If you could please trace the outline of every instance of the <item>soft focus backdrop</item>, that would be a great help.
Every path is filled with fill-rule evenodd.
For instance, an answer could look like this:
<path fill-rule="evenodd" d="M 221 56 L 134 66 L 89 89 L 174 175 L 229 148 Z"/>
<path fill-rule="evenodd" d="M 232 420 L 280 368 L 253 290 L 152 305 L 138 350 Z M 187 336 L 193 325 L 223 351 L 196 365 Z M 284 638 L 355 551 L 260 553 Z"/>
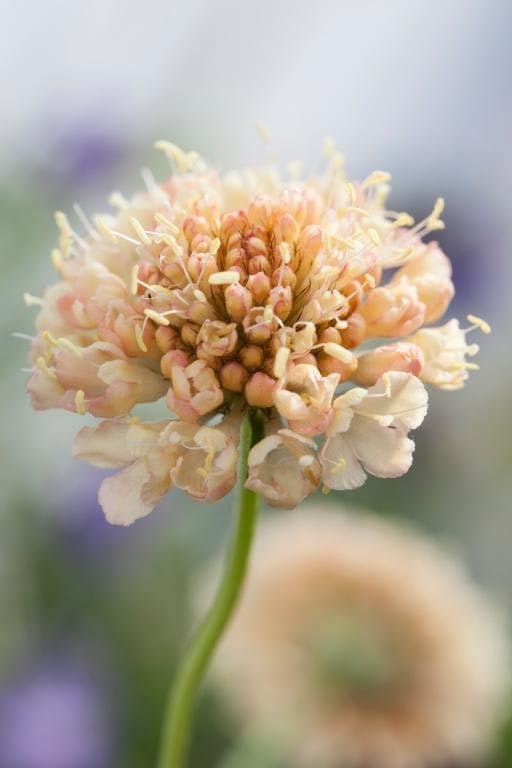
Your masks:
<path fill-rule="evenodd" d="M 70 459 L 71 438 L 81 423 L 78 417 L 60 412 L 33 413 L 24 392 L 26 343 L 10 334 L 31 331 L 33 310 L 23 307 L 22 292 L 38 293 L 55 278 L 48 254 L 56 239 L 53 211 L 79 202 L 86 211 L 101 210 L 113 188 L 132 193 L 141 185 L 139 170 L 146 165 L 162 175 L 166 163 L 151 148 L 154 139 L 165 138 L 197 150 L 222 169 L 277 158 L 284 163 L 298 159 L 311 171 L 317 167 L 324 136 L 331 135 L 346 155 L 349 173 L 358 178 L 378 167 L 393 172 L 392 204 L 415 214 L 428 214 L 438 193 L 446 198 L 446 230 L 438 238 L 454 264 L 457 296 L 449 315 L 480 314 L 493 325 L 493 336 L 481 338 L 480 368 L 462 393 L 432 392 L 432 414 L 418 433 L 415 466 L 404 479 L 384 482 L 372 478 L 345 499 L 387 515 L 416 519 L 421 527 L 463 555 L 475 577 L 508 606 L 512 604 L 511 534 L 512 452 L 510 394 L 512 375 L 509 346 L 512 221 L 510 205 L 512 95 L 512 52 L 509 44 L 512 6 L 502 0 L 432 0 L 375 2 L 262 0 L 258 3 L 194 0 L 188 2 L 89 0 L 16 3 L 6 0 L 0 6 L 0 90 L 3 116 L 0 149 L 1 368 L 2 428 L 0 432 L 2 509 L 0 523 L 0 768 L 147 768 L 154 759 L 166 686 L 186 631 L 196 570 L 225 542 L 229 523 L 229 502 L 203 508 L 174 494 L 148 519 L 127 530 L 110 529 L 95 502 L 101 474 Z M 230 723 L 211 690 L 206 690 L 200 705 L 192 764 L 198 768 L 215 765 L 232 740 Z M 496 745 L 495 767 L 511 764 L 506 732 Z M 273 140 L 270 148 L 259 141 L 255 122 L 265 123 Z M 331 495 L 332 504 L 342 504 L 342 495 Z"/>

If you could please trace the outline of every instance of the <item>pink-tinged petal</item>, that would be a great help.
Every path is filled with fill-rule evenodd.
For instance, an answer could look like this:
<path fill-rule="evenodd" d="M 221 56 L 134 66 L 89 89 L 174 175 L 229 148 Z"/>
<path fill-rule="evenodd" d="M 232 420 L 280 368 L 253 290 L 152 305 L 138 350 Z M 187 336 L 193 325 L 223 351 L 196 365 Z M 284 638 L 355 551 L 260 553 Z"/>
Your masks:
<path fill-rule="evenodd" d="M 401 430 L 394 427 L 384 427 L 374 420 L 361 416 L 355 416 L 350 429 L 350 446 L 366 471 L 375 476 L 385 478 L 399 477 L 407 472 L 411 466 L 414 448 L 414 442 L 405 436 Z"/>
<path fill-rule="evenodd" d="M 360 487 L 365 483 L 367 476 L 347 437 L 343 434 L 336 434 L 326 440 L 321 452 L 322 476 L 323 483 L 329 488 L 336 490 L 352 490 Z"/>
<path fill-rule="evenodd" d="M 364 386 L 373 386 L 382 375 L 391 371 L 399 371 L 412 374 L 420 377 L 424 362 L 423 352 L 419 346 L 409 343 L 400 342 L 392 344 L 380 346 L 358 357 L 358 367 L 353 377 L 356 382 Z"/>
<path fill-rule="evenodd" d="M 148 515 L 156 505 L 159 499 L 154 499 L 150 502 L 143 500 L 143 488 L 152 479 L 144 458 L 140 459 L 124 469 L 103 481 L 99 491 L 99 501 L 104 511 L 107 520 L 110 524 L 127 526 L 139 519 Z"/>
<path fill-rule="evenodd" d="M 368 337 L 399 337 L 407 335 L 418 329 L 424 322 L 426 309 L 425 304 L 420 301 L 416 286 L 403 276 L 399 281 L 382 286 L 370 291 L 364 303 L 360 305 L 358 312 L 366 322 L 366 332 Z"/>
<path fill-rule="evenodd" d="M 137 458 L 146 456 L 156 445 L 160 434 L 169 422 L 165 421 L 153 423 L 140 423 L 125 421 L 112 421 L 103 421 L 97 428 L 85 427 L 75 437 L 73 448 L 74 457 L 99 467 L 106 468 L 123 466 L 132 462 Z"/>

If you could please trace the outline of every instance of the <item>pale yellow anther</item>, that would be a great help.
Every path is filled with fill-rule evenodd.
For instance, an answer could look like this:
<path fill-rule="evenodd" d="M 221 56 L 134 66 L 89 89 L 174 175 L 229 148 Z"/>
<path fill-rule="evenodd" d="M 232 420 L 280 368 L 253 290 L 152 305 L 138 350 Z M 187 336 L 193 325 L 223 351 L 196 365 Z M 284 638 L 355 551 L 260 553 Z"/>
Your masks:
<path fill-rule="evenodd" d="M 361 216 L 368 217 L 370 215 L 368 211 L 360 207 L 359 207 L 351 205 L 345 208 L 345 211 L 357 214 Z"/>
<path fill-rule="evenodd" d="M 113 191 L 108 199 L 109 204 L 115 207 L 120 208 L 124 208 L 129 205 L 129 201 L 118 191 Z"/>
<path fill-rule="evenodd" d="M 349 327 L 347 326 L 349 325 L 347 321 L 345 320 L 338 320 L 340 319 L 336 320 L 335 325 L 336 329 L 340 330 L 344 330 Z"/>
<path fill-rule="evenodd" d="M 428 218 L 426 224 L 429 231 L 432 231 L 442 229 L 445 227 L 444 223 L 439 218 L 443 211 L 445 203 L 443 198 L 439 197 L 436 201 L 433 208 L 432 212 Z"/>
<path fill-rule="evenodd" d="M 183 249 L 181 245 L 177 242 L 174 236 L 166 233 L 163 233 L 160 237 L 163 242 L 172 249 L 175 255 L 179 257 L 183 256 Z"/>
<path fill-rule="evenodd" d="M 212 451 L 207 454 L 203 467 L 197 468 L 196 473 L 203 478 L 207 478 L 211 471 L 213 466 L 214 452 Z"/>
<path fill-rule="evenodd" d="M 301 456 L 298 461 L 299 465 L 303 468 L 305 468 L 309 467 L 313 464 L 315 460 L 313 456 L 311 455 L 306 454 Z"/>
<path fill-rule="evenodd" d="M 151 241 L 140 221 L 134 217 L 130 217 L 130 221 L 134 230 L 141 242 L 145 245 L 150 245 Z"/>
<path fill-rule="evenodd" d="M 130 293 L 133 295 L 137 295 L 138 291 L 138 273 L 139 265 L 135 264 L 132 268 L 130 278 Z"/>
<path fill-rule="evenodd" d="M 479 317 L 474 315 L 467 315 L 467 319 L 473 325 L 477 327 L 485 334 L 491 334 L 491 326 L 486 321 Z"/>
<path fill-rule="evenodd" d="M 256 121 L 256 129 L 259 137 L 262 142 L 267 145 L 271 144 L 271 137 L 270 133 L 268 129 L 261 121 Z"/>
<path fill-rule="evenodd" d="M 82 415 L 86 415 L 85 398 L 85 392 L 82 390 L 77 390 L 74 401 L 75 403 L 75 407 L 77 414 Z"/>
<path fill-rule="evenodd" d="M 217 253 L 221 245 L 221 241 L 218 237 L 213 240 L 209 251 L 211 255 L 215 256 Z"/>
<path fill-rule="evenodd" d="M 434 219 L 438 219 L 444 210 L 445 204 L 444 198 L 438 197 L 434 205 L 430 218 Z"/>
<path fill-rule="evenodd" d="M 348 238 L 337 236 L 335 238 L 335 242 L 345 248 L 352 250 L 356 248 L 359 244 L 355 240 Z"/>
<path fill-rule="evenodd" d="M 45 330 L 42 334 L 43 339 L 47 342 L 53 346 L 58 346 L 58 342 L 56 338 L 47 330 Z"/>
<path fill-rule="evenodd" d="M 42 298 L 33 295 L 25 291 L 23 295 L 24 302 L 26 306 L 42 306 L 44 302 Z"/>
<path fill-rule="evenodd" d="M 329 342 L 323 345 L 323 351 L 328 355 L 344 363 L 348 364 L 352 363 L 354 356 L 351 351 L 346 349 L 342 346 L 334 342 Z"/>
<path fill-rule="evenodd" d="M 225 271 L 213 273 L 209 276 L 208 281 L 210 285 L 229 285 L 240 282 L 240 276 L 239 272 L 235 271 Z"/>
<path fill-rule="evenodd" d="M 199 289 L 194 289 L 193 293 L 196 300 L 203 303 L 207 303 L 208 302 L 207 298 L 203 292 Z"/>
<path fill-rule="evenodd" d="M 466 370 L 479 371 L 480 369 L 480 365 L 476 363 L 466 362 L 464 367 L 465 367 Z"/>
<path fill-rule="evenodd" d="M 50 378 L 53 380 L 57 380 L 57 377 L 54 371 L 49 368 L 45 359 L 42 355 L 36 359 L 36 364 L 39 369 Z"/>
<path fill-rule="evenodd" d="M 373 172 L 367 177 L 362 181 L 361 185 L 362 189 L 365 189 L 377 185 L 389 182 L 391 179 L 391 174 L 388 172 L 378 170 Z"/>
<path fill-rule="evenodd" d="M 414 224 L 414 218 L 409 214 L 405 212 L 401 212 L 397 217 L 393 223 L 393 226 L 396 228 L 411 226 Z"/>
<path fill-rule="evenodd" d="M 353 183 L 351 182 L 347 182 L 345 186 L 348 194 L 349 204 L 351 206 L 353 206 L 355 202 L 356 198 L 356 191 Z"/>
<path fill-rule="evenodd" d="M 161 213 L 155 213 L 155 220 L 161 225 L 167 228 L 171 233 L 171 234 L 175 235 L 179 234 L 180 230 L 178 226 L 177 226 Z"/>
<path fill-rule="evenodd" d="M 385 393 L 384 393 L 386 397 L 391 397 L 391 381 L 388 373 L 384 373 L 382 377 L 383 380 L 385 385 Z"/>
<path fill-rule="evenodd" d="M 269 323 L 273 320 L 274 316 L 273 308 L 269 305 L 268 305 L 264 308 L 263 315 L 263 321 Z"/>
<path fill-rule="evenodd" d="M 176 145 L 168 141 L 161 140 L 154 143 L 155 148 L 164 152 L 168 158 L 170 160 L 174 163 L 178 172 L 185 173 L 191 170 L 196 164 L 199 158 L 198 154 L 195 152 L 185 152 Z"/>
<path fill-rule="evenodd" d="M 117 238 L 115 234 L 112 230 L 104 216 L 98 215 L 94 217 L 94 222 L 99 232 L 108 238 L 115 243 L 117 242 Z"/>
<path fill-rule="evenodd" d="M 273 369 L 274 376 L 277 378 L 282 378 L 286 371 L 287 364 L 290 354 L 290 349 L 286 347 L 280 347 L 277 352 L 274 360 Z"/>
<path fill-rule="evenodd" d="M 55 220 L 60 232 L 60 236 L 59 243 L 62 253 L 67 256 L 73 240 L 73 234 L 67 216 L 61 211 L 57 211 L 55 214 Z"/>
<path fill-rule="evenodd" d="M 330 473 L 331 475 L 335 475 L 339 474 L 345 469 L 346 465 L 346 461 L 344 458 L 340 458 L 338 462 L 330 469 Z"/>
<path fill-rule="evenodd" d="M 160 325 L 167 326 L 171 325 L 169 319 L 162 314 L 154 310 L 148 308 L 144 310 L 145 316 Z"/>
<path fill-rule="evenodd" d="M 60 274 L 62 273 L 63 261 L 63 257 L 61 251 L 56 248 L 51 251 L 51 257 L 55 270 Z"/>
<path fill-rule="evenodd" d="M 138 346 L 143 352 L 147 352 L 148 350 L 143 338 L 143 326 L 138 323 L 135 327 L 135 334 L 136 342 Z"/>
<path fill-rule="evenodd" d="M 381 243 L 381 239 L 377 230 L 373 228 L 370 228 L 366 231 L 368 231 L 368 235 L 371 241 L 378 247 Z"/>

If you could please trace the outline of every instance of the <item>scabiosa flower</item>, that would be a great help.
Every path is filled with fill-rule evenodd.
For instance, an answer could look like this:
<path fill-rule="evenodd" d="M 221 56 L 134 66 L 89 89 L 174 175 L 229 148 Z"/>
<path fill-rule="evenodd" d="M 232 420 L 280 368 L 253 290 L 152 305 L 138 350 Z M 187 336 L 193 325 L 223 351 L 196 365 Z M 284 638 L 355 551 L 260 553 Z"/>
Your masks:
<path fill-rule="evenodd" d="M 355 516 L 331 512 L 321 507 L 263 522 L 242 600 L 221 645 L 214 678 L 244 727 L 273 737 L 286 754 L 285 765 L 360 768 L 420 768 L 471 763 L 480 759 L 503 712 L 507 690 L 508 647 L 501 619 L 486 597 L 468 580 L 461 566 L 423 537 L 359 512 Z"/>
<path fill-rule="evenodd" d="M 193 152 L 185 153 L 166 141 L 159 143 L 173 165 L 173 175 L 161 185 L 146 177 L 147 190 L 127 200 L 117 192 L 110 198 L 118 213 L 94 217 L 92 222 L 76 207 L 82 234 L 77 233 L 63 213 L 55 215 L 61 236 L 52 258 L 61 279 L 39 299 L 27 294 L 27 303 L 40 305 L 31 355 L 33 367 L 28 389 L 35 409 L 59 408 L 107 420 L 79 433 L 74 454 L 100 466 L 124 467 L 119 475 L 105 482 L 99 495 L 108 519 L 125 525 L 147 514 L 171 487 L 178 486 L 197 499 L 211 501 L 228 492 L 235 482 L 238 425 L 247 408 L 260 409 L 266 421 L 266 433 L 250 454 L 247 487 L 261 493 L 270 504 L 292 508 L 321 484 L 326 488 L 356 488 L 370 475 L 393 478 L 409 470 L 414 445 L 407 433 L 421 424 L 428 406 L 424 382 L 451 389 L 461 386 L 473 366 L 464 359 L 476 351 L 454 319 L 440 328 L 422 328 L 443 315 L 454 293 L 449 261 L 435 242 L 423 242 L 424 236 L 443 227 L 441 198 L 427 218 L 416 226 L 407 214 L 386 210 L 389 174 L 377 170 L 361 182 L 346 182 L 339 153 L 329 146 L 327 171 L 321 177 L 281 179 L 275 169 L 249 170 L 220 176 Z M 153 424 L 139 422 L 131 412 L 139 404 L 162 399 L 169 418 Z M 476 318 L 472 324 L 487 332 L 489 326 Z"/>

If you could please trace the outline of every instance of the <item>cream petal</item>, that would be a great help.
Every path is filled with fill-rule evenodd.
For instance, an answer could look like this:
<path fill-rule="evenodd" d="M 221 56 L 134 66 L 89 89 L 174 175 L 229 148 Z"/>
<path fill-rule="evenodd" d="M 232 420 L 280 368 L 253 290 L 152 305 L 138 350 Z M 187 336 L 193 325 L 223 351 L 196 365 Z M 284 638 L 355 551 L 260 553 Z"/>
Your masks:
<path fill-rule="evenodd" d="M 415 376 L 403 372 L 391 371 L 379 379 L 375 385 L 368 389 L 367 395 L 357 407 L 357 411 L 370 416 L 382 416 L 381 423 L 394 425 L 406 431 L 418 427 L 422 422 L 427 412 L 428 404 L 428 394 L 422 382 Z"/>
<path fill-rule="evenodd" d="M 402 431 L 394 427 L 384 427 L 374 420 L 361 416 L 355 416 L 351 426 L 349 438 L 351 447 L 366 471 L 375 476 L 384 478 L 388 477 L 398 477 L 406 473 L 411 466 L 414 447 L 414 442 L 405 436 Z"/>
<path fill-rule="evenodd" d="M 326 440 L 320 455 L 323 469 L 322 481 L 328 487 L 335 490 L 352 490 L 364 485 L 367 476 L 351 446 L 347 437 L 342 434 L 336 434 Z"/>

